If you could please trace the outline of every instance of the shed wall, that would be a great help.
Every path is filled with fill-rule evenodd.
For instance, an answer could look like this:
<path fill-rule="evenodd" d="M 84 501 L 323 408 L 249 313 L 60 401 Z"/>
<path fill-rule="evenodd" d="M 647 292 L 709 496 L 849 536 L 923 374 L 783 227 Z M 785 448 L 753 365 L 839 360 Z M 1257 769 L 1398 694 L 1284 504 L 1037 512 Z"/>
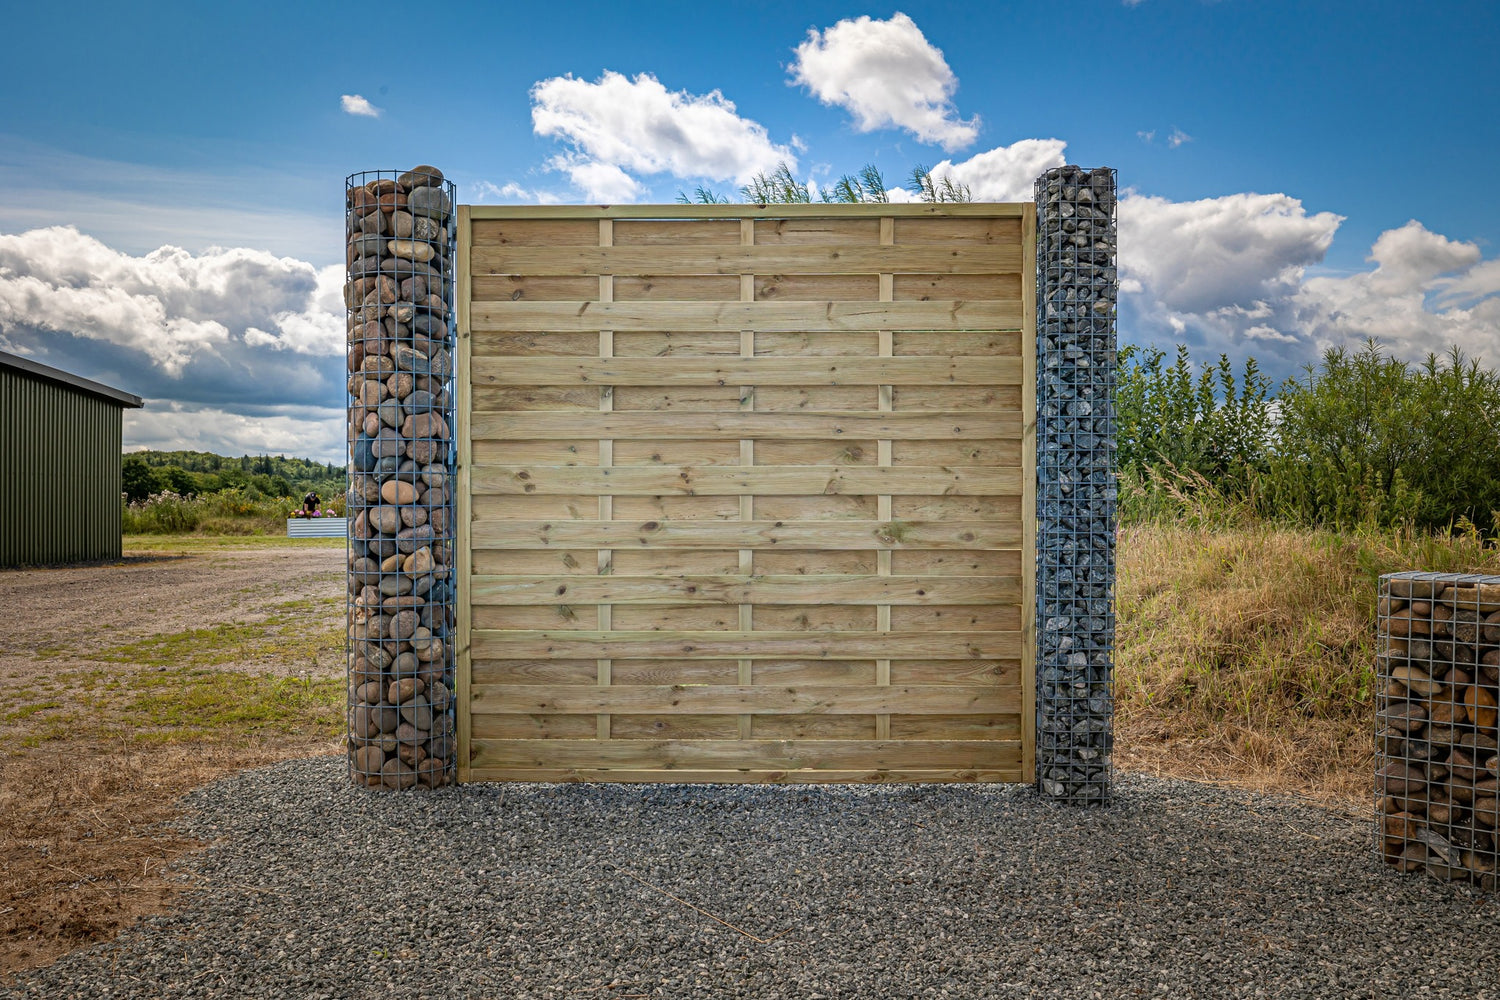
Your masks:
<path fill-rule="evenodd" d="M 0 368 L 0 483 L 0 567 L 120 558 L 121 552 L 121 463 L 122 409 L 118 404 L 10 369 Z"/>

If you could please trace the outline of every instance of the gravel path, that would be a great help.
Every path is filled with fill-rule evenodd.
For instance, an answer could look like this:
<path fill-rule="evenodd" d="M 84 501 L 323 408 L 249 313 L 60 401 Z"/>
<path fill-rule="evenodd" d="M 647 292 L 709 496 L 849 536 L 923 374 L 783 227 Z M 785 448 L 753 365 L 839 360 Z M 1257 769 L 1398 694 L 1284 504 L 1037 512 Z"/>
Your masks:
<path fill-rule="evenodd" d="M 1368 850 L 1368 824 L 1297 802 L 1183 782 L 1125 776 L 1112 809 L 1087 811 L 1041 803 L 1025 788 L 1009 786 L 475 786 L 420 795 L 376 795 L 347 786 L 342 759 L 323 758 L 247 772 L 190 794 L 185 830 L 217 844 L 188 862 L 196 882 L 174 914 L 146 921 L 112 942 L 27 975 L 0 994 L 30 997 L 546 998 L 1091 997 L 1500 997 L 1500 898 L 1382 871 Z"/>

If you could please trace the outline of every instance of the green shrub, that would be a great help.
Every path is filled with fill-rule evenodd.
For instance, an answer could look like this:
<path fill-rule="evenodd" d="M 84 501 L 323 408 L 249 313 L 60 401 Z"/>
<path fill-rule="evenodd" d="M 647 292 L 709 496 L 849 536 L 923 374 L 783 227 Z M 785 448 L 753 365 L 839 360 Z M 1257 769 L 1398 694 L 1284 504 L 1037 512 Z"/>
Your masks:
<path fill-rule="evenodd" d="M 1266 495 L 1275 511 L 1295 520 L 1341 527 L 1363 524 L 1450 528 L 1464 521 L 1492 531 L 1500 504 L 1500 373 L 1483 368 L 1454 347 L 1444 360 L 1432 354 L 1417 367 L 1382 353 L 1373 341 L 1358 351 L 1329 350 L 1318 368 L 1308 367 L 1300 378 L 1288 381 L 1281 393 L 1276 453 Z"/>
<path fill-rule="evenodd" d="M 1432 355 L 1417 367 L 1385 354 L 1371 341 L 1355 353 L 1334 349 L 1271 397 L 1269 381 L 1250 358 L 1238 380 L 1226 357 L 1200 371 L 1181 345 L 1171 366 L 1160 349 L 1122 349 L 1116 398 L 1121 518 L 1126 524 L 1173 518 L 1196 524 L 1241 524 L 1254 517 L 1311 527 L 1402 526 L 1431 530 L 1473 529 L 1485 535 L 1500 529 L 1500 375 L 1453 349 L 1444 360 Z"/>

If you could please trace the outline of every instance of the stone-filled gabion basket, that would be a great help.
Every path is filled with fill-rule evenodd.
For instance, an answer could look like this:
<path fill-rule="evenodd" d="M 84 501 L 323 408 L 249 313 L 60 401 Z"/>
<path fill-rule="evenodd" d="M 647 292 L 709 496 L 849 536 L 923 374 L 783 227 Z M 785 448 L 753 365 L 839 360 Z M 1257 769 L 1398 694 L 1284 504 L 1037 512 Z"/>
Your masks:
<path fill-rule="evenodd" d="M 1378 688 L 1376 734 L 1376 844 L 1385 862 L 1404 872 L 1425 871 L 1443 880 L 1468 880 L 1494 891 L 1500 867 L 1500 704 L 1500 577 L 1400 572 L 1380 578 L 1376 664 Z"/>
<path fill-rule="evenodd" d="M 409 171 L 369 171 L 350 175 L 346 183 L 346 209 L 350 472 L 348 562 L 348 740 L 351 780 L 373 788 L 437 787 L 455 780 L 454 706 L 456 605 L 453 573 L 455 525 L 454 336 L 455 189 L 434 166 L 421 166 Z"/>
<path fill-rule="evenodd" d="M 1102 804 L 1108 800 L 1111 773 L 1116 499 L 1114 397 L 1117 359 L 1116 172 L 1108 168 L 1087 169 L 1072 165 L 1048 170 L 1036 180 L 1038 315 L 1037 358 L 1037 617 L 1036 782 L 1043 797 L 1081 804 Z"/>

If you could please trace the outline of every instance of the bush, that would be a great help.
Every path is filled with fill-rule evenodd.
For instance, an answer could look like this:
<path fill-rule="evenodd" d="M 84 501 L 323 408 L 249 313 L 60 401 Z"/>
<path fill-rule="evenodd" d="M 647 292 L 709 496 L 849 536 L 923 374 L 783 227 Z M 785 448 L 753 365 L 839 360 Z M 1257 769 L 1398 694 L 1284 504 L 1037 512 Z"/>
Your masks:
<path fill-rule="evenodd" d="M 1117 422 L 1121 517 L 1127 523 L 1173 518 L 1197 524 L 1238 523 L 1257 517 L 1310 527 L 1399 526 L 1446 530 L 1471 526 L 1486 534 L 1500 529 L 1500 374 L 1464 357 L 1455 347 L 1444 360 L 1432 355 L 1417 367 L 1384 354 L 1372 341 L 1356 353 L 1333 349 L 1270 397 L 1270 384 L 1250 358 L 1238 380 L 1225 356 L 1200 372 L 1183 346 L 1169 367 L 1160 349 L 1122 349 L 1117 395 Z"/>
<path fill-rule="evenodd" d="M 1495 529 L 1500 503 L 1500 373 L 1482 368 L 1455 347 L 1444 360 L 1432 355 L 1416 368 L 1385 354 L 1371 341 L 1359 351 L 1328 350 L 1319 368 L 1308 367 L 1302 377 L 1287 382 L 1279 399 L 1278 445 L 1266 496 L 1275 510 L 1295 520 L 1341 527 L 1363 524 L 1447 529 L 1467 521 L 1486 531 Z"/>
<path fill-rule="evenodd" d="M 128 501 L 124 504 L 122 512 L 122 534 L 167 534 L 193 532 L 203 520 L 199 502 L 169 491 L 163 491 L 151 495 L 143 500 Z"/>
<path fill-rule="evenodd" d="M 1249 490 L 1252 477 L 1266 468 L 1273 416 L 1268 394 L 1272 381 L 1260 372 L 1254 358 L 1246 359 L 1243 376 L 1237 379 L 1226 355 L 1198 372 L 1186 346 L 1178 345 L 1175 361 L 1166 367 L 1166 353 L 1154 347 L 1141 351 L 1132 346 L 1120 350 L 1117 395 L 1118 462 L 1121 470 L 1149 482 L 1149 470 L 1167 468 L 1184 475 L 1196 474 L 1221 489 L 1240 494 Z"/>
<path fill-rule="evenodd" d="M 177 534 L 195 532 L 230 535 L 279 534 L 285 531 L 285 517 L 299 505 L 289 497 L 263 498 L 252 488 L 237 487 L 188 498 L 170 491 L 159 492 L 141 501 L 126 501 L 122 511 L 122 530 L 124 534 Z"/>

